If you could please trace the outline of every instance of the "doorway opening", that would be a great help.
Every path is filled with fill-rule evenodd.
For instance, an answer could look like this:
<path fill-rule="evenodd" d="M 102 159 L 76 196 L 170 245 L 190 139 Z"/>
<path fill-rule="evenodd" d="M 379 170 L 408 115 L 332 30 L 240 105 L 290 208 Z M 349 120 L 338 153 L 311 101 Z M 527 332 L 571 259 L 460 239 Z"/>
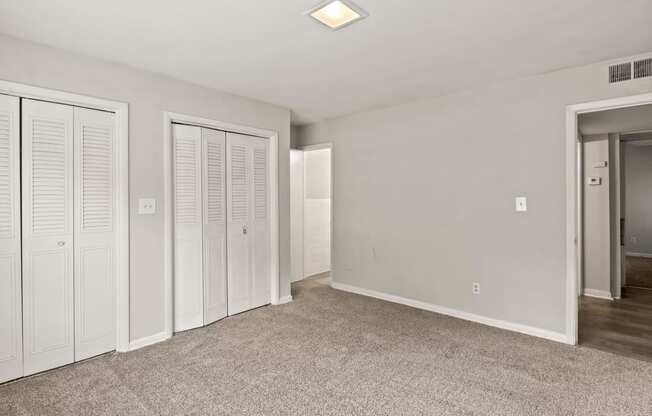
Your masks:
<path fill-rule="evenodd" d="M 332 146 L 327 144 L 291 149 L 291 283 L 308 280 L 312 283 L 329 285 L 332 271 Z M 293 285 L 294 292 L 297 285 Z"/>
<path fill-rule="evenodd" d="M 579 181 L 581 242 L 578 287 L 579 303 L 578 340 L 579 344 L 652 361 L 652 208 L 652 115 L 652 103 L 633 107 L 613 109 L 582 114 L 578 116 L 579 144 Z"/>

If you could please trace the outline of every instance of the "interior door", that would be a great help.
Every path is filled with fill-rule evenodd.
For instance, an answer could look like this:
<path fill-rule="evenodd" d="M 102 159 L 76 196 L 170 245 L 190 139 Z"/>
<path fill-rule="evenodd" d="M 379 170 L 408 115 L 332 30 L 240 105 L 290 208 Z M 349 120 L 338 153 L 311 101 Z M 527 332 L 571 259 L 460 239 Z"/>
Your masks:
<path fill-rule="evenodd" d="M 266 140 L 234 133 L 227 133 L 227 195 L 228 217 L 227 237 L 228 269 L 228 311 L 230 315 L 268 304 L 270 300 L 269 239 L 269 203 L 268 188 L 269 182 L 267 164 L 268 144 Z"/>
<path fill-rule="evenodd" d="M 270 261 L 270 236 L 269 181 L 269 168 L 268 163 L 269 141 L 265 139 L 250 137 L 252 149 L 252 168 L 253 172 L 252 183 L 252 206 L 251 213 L 252 233 L 250 241 L 252 261 L 252 293 L 253 297 L 251 301 L 250 308 L 262 306 L 270 303 L 271 298 L 270 293 L 271 278 Z"/>
<path fill-rule="evenodd" d="M 0 94 L 0 383 L 23 376 L 23 359 L 21 297 L 21 258 L 20 219 L 20 179 L 19 98 Z"/>
<path fill-rule="evenodd" d="M 204 325 L 209 324 L 227 316 L 227 295 L 226 232 L 226 208 L 225 193 L 226 183 L 225 174 L 226 132 L 202 128 L 203 152 L 202 156 L 203 188 L 203 270 L 204 286 Z"/>
<path fill-rule="evenodd" d="M 110 351 L 115 349 L 116 332 L 115 323 L 115 268 L 114 231 L 115 194 L 114 165 L 115 156 L 114 135 L 114 113 L 80 108 L 74 108 L 75 133 L 74 137 L 75 159 L 75 274 L 75 360 L 81 360 Z"/>
<path fill-rule="evenodd" d="M 69 363 L 74 362 L 73 240 L 73 107 L 59 104 L 22 99 L 22 119 L 23 261 L 24 373 L 28 375 Z"/>
<path fill-rule="evenodd" d="M 174 241 L 174 331 L 181 331 L 202 326 L 204 321 L 203 312 L 203 271 L 202 198 L 202 172 L 201 168 L 202 138 L 201 127 L 173 124 L 172 128 L 173 138 L 174 180 L 174 216 L 175 220 Z"/>
<path fill-rule="evenodd" d="M 237 134 L 227 133 L 227 198 L 228 214 L 227 237 L 228 269 L 228 311 L 229 315 L 237 314 L 248 309 L 252 295 L 251 278 L 251 260 L 249 244 L 250 210 L 250 148 L 248 137 Z"/>

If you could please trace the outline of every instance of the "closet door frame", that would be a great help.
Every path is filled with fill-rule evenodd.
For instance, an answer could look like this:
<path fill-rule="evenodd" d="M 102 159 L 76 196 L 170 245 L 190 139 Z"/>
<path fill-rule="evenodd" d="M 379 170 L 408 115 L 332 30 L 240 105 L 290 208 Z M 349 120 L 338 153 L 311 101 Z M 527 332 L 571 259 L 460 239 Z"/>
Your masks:
<path fill-rule="evenodd" d="M 164 254 L 165 268 L 164 276 L 165 284 L 165 334 L 167 339 L 173 335 L 174 326 L 173 304 L 174 300 L 173 283 L 174 231 L 172 157 L 172 124 L 177 123 L 254 136 L 269 140 L 268 167 L 268 176 L 270 180 L 269 194 L 270 220 L 270 304 L 277 305 L 292 301 L 292 296 L 280 297 L 279 248 L 278 170 L 278 132 L 274 131 L 241 125 L 171 112 L 163 112 L 164 143 L 164 168 L 165 190 L 164 204 L 165 219 L 165 250 Z"/>
<path fill-rule="evenodd" d="M 117 228 L 115 233 L 116 261 L 116 351 L 125 352 L 135 348 L 130 344 L 129 333 L 129 234 L 129 219 L 128 154 L 129 142 L 128 129 L 129 123 L 128 116 L 129 108 L 127 103 L 102 99 L 23 84 L 0 80 L 0 93 L 17 97 L 44 101 L 111 112 L 115 114 L 115 137 L 116 156 L 114 173 L 117 204 L 115 223 Z"/>

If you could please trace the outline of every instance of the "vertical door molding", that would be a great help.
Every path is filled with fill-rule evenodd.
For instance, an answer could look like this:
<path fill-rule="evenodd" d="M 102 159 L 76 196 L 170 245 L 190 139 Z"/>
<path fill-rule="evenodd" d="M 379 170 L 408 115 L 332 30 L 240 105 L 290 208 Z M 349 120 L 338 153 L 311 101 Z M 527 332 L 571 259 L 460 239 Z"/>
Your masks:
<path fill-rule="evenodd" d="M 21 275 L 21 250 L 20 177 L 19 98 L 0 94 L 0 383 L 23 376 L 22 304 Z"/>

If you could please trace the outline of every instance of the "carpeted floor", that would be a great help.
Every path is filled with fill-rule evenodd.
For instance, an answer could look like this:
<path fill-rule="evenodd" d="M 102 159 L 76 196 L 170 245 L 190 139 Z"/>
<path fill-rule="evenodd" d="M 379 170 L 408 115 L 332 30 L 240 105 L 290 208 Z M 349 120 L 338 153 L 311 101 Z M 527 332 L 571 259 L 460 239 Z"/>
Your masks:
<path fill-rule="evenodd" d="M 310 280 L 293 285 L 295 300 L 291 304 L 262 308 L 229 318 L 208 327 L 176 335 L 172 340 L 127 354 L 112 354 L 0 386 L 0 415 L 7 415 L 414 415 L 650 415 L 652 411 L 652 364 L 587 348 L 573 347 L 475 324 L 395 304 L 333 290 L 320 280 Z"/>

